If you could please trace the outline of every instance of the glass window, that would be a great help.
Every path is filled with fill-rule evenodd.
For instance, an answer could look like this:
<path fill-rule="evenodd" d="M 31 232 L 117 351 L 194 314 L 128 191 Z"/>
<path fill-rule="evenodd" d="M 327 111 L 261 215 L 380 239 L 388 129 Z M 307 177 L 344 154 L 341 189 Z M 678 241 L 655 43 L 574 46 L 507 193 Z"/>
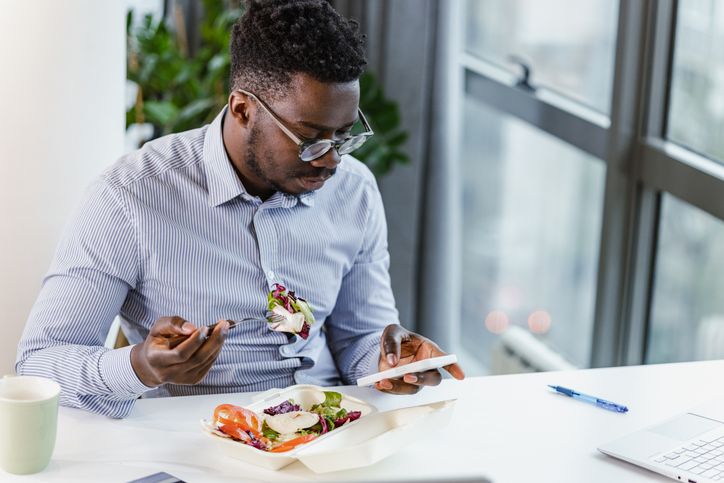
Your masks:
<path fill-rule="evenodd" d="M 724 255 L 724 222 L 670 195 L 663 197 L 650 324 L 646 357 L 646 363 L 673 362 L 724 358 Z"/>
<path fill-rule="evenodd" d="M 531 84 L 538 86 L 543 86 L 564 94 L 601 112 L 608 114 L 610 107 L 615 48 L 618 2 L 609 0 L 467 0 L 466 5 L 466 47 L 470 53 L 503 67 L 519 76 L 519 69 L 510 60 L 510 55 L 522 56 L 532 67 Z"/>
<path fill-rule="evenodd" d="M 724 160 L 724 137 L 722 133 L 724 126 L 724 51 L 721 47 L 724 43 L 724 3 L 719 0 L 680 0 L 678 4 L 677 21 L 671 83 L 667 136 L 673 141 L 721 161 Z"/>
<path fill-rule="evenodd" d="M 492 110 L 468 95 L 464 101 L 464 140 L 461 155 L 461 181 L 463 201 L 463 266 L 462 347 L 477 357 L 482 366 L 489 367 L 490 352 L 500 333 L 510 324 L 519 325 L 538 334 L 543 341 L 573 363 L 582 367 L 588 366 L 590 355 L 605 171 L 604 163 L 519 120 Z"/>

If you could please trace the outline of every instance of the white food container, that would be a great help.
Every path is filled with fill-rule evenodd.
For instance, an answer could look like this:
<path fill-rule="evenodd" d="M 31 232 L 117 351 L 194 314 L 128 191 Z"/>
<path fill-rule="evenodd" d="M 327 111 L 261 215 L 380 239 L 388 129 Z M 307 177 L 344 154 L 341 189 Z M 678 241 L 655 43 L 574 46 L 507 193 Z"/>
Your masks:
<path fill-rule="evenodd" d="M 405 445 L 439 430 L 449 422 L 455 401 L 451 400 L 383 412 L 378 412 L 372 405 L 342 393 L 341 406 L 349 411 L 361 411 L 362 415 L 358 420 L 348 423 L 288 452 L 280 453 L 265 452 L 245 444 L 211 433 L 207 423 L 203 424 L 204 431 L 229 456 L 267 469 L 278 470 L 298 460 L 317 474 L 371 465 L 390 455 Z M 243 406 L 261 414 L 264 409 L 278 404 L 290 398 L 305 408 L 323 401 L 325 388 L 312 385 L 298 385 L 283 389 L 274 389 L 261 394 L 252 404 Z"/>

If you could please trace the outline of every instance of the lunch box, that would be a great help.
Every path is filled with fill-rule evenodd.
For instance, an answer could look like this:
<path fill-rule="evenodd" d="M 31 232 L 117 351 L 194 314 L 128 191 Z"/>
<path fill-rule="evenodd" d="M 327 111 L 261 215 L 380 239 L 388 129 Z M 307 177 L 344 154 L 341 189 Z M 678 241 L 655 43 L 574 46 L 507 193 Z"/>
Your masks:
<path fill-rule="evenodd" d="M 381 412 L 366 402 L 342 393 L 341 406 L 349 411 L 359 411 L 363 414 L 358 420 L 350 422 L 290 451 L 282 453 L 266 452 L 234 440 L 216 435 L 209 431 L 208 422 L 203 421 L 204 432 L 214 441 L 227 456 L 267 469 L 278 470 L 298 460 L 317 474 L 367 466 L 383 459 L 410 443 L 430 434 L 429 427 L 440 428 L 449 423 L 456 400 L 450 400 Z M 269 407 L 277 405 L 290 398 L 305 408 L 323 401 L 325 388 L 312 385 L 296 385 L 285 389 L 273 389 L 260 394 L 255 398 L 253 403 L 243 406 L 258 413 Z"/>

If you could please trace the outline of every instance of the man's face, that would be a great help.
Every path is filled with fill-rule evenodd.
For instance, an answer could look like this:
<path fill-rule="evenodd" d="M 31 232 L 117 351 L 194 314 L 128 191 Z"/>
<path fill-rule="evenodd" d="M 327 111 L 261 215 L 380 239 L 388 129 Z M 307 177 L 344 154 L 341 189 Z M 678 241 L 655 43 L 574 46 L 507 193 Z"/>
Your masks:
<path fill-rule="evenodd" d="M 247 147 L 243 162 L 247 176 L 253 173 L 256 182 L 270 189 L 293 195 L 305 193 L 321 188 L 326 180 L 334 174 L 340 159 L 335 149 L 331 149 L 321 157 L 309 162 L 299 160 L 299 148 L 282 130 L 261 106 L 257 105 L 248 127 Z M 357 81 L 338 84 L 322 83 L 302 74 L 296 74 L 287 95 L 275 100 L 261 99 L 293 133 L 303 140 L 318 139 L 342 139 L 347 137 L 356 120 L 359 100 L 359 85 Z"/>

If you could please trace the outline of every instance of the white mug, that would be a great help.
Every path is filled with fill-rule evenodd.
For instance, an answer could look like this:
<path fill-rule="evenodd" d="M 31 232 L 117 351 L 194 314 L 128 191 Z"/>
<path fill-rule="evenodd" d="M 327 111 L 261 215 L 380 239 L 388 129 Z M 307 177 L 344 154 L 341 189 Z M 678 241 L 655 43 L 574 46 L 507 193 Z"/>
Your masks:
<path fill-rule="evenodd" d="M 50 379 L 33 376 L 6 376 L 0 380 L 0 468 L 10 473 L 19 474 L 29 474 L 41 471 L 49 464 L 55 444 L 57 425 L 58 401 L 61 389 L 59 384 Z"/>

